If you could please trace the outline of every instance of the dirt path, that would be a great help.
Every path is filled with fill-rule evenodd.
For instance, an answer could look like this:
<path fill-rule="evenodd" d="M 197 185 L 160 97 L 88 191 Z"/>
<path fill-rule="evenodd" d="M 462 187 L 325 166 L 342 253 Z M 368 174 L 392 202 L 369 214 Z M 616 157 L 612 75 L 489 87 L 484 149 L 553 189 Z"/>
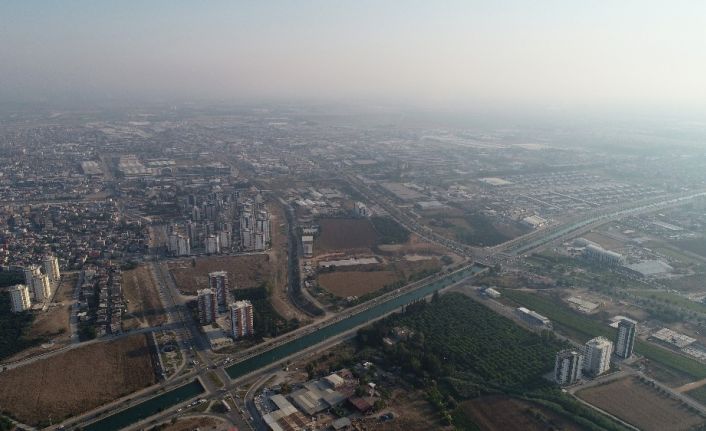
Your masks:
<path fill-rule="evenodd" d="M 705 379 L 699 380 L 694 382 L 688 383 L 674 389 L 672 389 L 676 392 L 682 393 L 687 392 L 701 387 L 705 385 L 706 385 L 706 377 Z"/>
<path fill-rule="evenodd" d="M 272 245 L 271 249 L 268 253 L 270 261 L 274 270 L 271 277 L 273 288 L 271 295 L 271 299 L 274 309 L 282 316 L 287 319 L 295 318 L 301 321 L 309 320 L 305 315 L 289 302 L 287 291 L 288 282 L 287 277 L 287 228 L 286 219 L 283 213 L 281 205 L 277 203 L 270 203 L 269 206 L 271 218 L 272 240 Z"/>

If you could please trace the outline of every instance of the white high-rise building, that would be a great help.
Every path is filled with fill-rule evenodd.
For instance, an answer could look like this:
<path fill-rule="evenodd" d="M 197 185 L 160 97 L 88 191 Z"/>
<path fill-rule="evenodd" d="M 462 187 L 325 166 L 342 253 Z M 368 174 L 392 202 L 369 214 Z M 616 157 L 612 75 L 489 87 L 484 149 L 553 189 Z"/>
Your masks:
<path fill-rule="evenodd" d="M 247 300 L 242 300 L 230 304 L 231 324 L 231 331 L 233 338 L 237 339 L 254 334 L 253 313 L 253 308 L 251 302 Z"/>
<path fill-rule="evenodd" d="M 11 300 L 11 305 L 13 313 L 18 313 L 27 310 L 31 307 L 31 297 L 29 289 L 26 285 L 21 284 L 10 287 L 9 292 Z"/>
<path fill-rule="evenodd" d="M 554 378 L 557 383 L 561 385 L 569 385 L 574 383 L 581 379 L 581 372 L 583 357 L 580 351 L 573 349 L 561 350 L 556 355 L 554 373 Z"/>
<path fill-rule="evenodd" d="M 613 343 L 603 336 L 589 340 L 584 347 L 584 353 L 583 370 L 594 376 L 597 376 L 602 374 L 609 370 L 610 366 L 610 361 L 613 350 Z"/>
<path fill-rule="evenodd" d="M 217 300 L 217 305 L 225 308 L 229 291 L 229 285 L 227 273 L 226 271 L 218 271 L 216 272 L 212 272 L 208 274 L 209 282 L 209 288 L 215 293 Z"/>
<path fill-rule="evenodd" d="M 47 275 L 45 274 L 35 275 L 32 279 L 32 283 L 33 297 L 36 302 L 42 302 L 46 300 L 51 298 L 52 292 L 51 284 Z"/>
<path fill-rule="evenodd" d="M 253 250 L 258 251 L 266 249 L 271 241 L 270 216 L 268 212 L 261 203 L 255 204 L 251 201 L 243 203 L 240 212 L 240 233 L 241 247 L 245 250 Z"/>
<path fill-rule="evenodd" d="M 25 285 L 31 287 L 33 283 L 33 280 L 35 276 L 39 276 L 41 273 L 40 266 L 38 265 L 30 265 L 24 268 Z"/>
<path fill-rule="evenodd" d="M 629 319 L 621 319 L 618 325 L 618 331 L 615 346 L 615 351 L 616 355 L 624 359 L 628 358 L 632 355 L 634 347 L 636 332 L 636 322 Z"/>
<path fill-rule="evenodd" d="M 203 325 L 214 322 L 217 315 L 217 299 L 215 293 L 209 288 L 204 289 L 197 290 L 197 295 L 199 320 L 202 326 Z"/>
<path fill-rule="evenodd" d="M 205 240 L 205 250 L 207 254 L 219 254 L 221 250 L 220 249 L 220 243 L 218 235 L 208 235 Z"/>
<path fill-rule="evenodd" d="M 43 261 L 44 272 L 48 277 L 51 282 L 57 282 L 60 278 L 60 273 L 57 256 L 50 255 L 45 257 Z"/>

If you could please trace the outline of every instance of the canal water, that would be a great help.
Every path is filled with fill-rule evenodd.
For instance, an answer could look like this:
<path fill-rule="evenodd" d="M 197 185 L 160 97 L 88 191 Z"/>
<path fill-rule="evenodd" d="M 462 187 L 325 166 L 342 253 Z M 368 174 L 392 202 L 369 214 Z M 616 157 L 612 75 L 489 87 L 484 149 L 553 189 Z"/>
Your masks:
<path fill-rule="evenodd" d="M 468 276 L 477 274 L 486 268 L 481 265 L 475 264 L 459 272 L 446 276 L 434 282 L 412 291 L 403 294 L 391 300 L 374 305 L 364 311 L 321 328 L 313 332 L 237 363 L 226 369 L 230 377 L 235 379 L 281 360 L 291 355 L 363 324 L 419 299 L 423 298 Z M 84 427 L 84 431 L 117 431 L 132 424 L 204 392 L 202 385 L 196 379 L 190 383 L 177 388 Z"/>
<path fill-rule="evenodd" d="M 252 372 L 281 360 L 291 355 L 363 324 L 419 299 L 427 296 L 438 290 L 448 286 L 467 276 L 475 274 L 483 270 L 484 266 L 474 264 L 463 271 L 443 278 L 418 289 L 408 292 L 388 301 L 372 306 L 366 310 L 340 321 L 321 328 L 313 332 L 237 363 L 227 368 L 227 372 L 233 380 Z"/>
<path fill-rule="evenodd" d="M 107 417 L 84 427 L 82 429 L 86 431 L 116 431 L 128 426 L 143 419 L 151 416 L 179 403 L 191 399 L 205 390 L 197 379 L 192 382 L 167 392 L 115 414 Z"/>

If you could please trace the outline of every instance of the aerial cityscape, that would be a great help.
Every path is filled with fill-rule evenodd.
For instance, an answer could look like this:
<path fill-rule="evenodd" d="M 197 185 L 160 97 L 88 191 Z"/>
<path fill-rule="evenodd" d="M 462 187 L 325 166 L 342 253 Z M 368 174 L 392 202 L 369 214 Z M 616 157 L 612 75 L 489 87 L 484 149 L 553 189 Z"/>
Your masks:
<path fill-rule="evenodd" d="M 523 98 L 512 108 L 413 102 L 344 97 L 326 79 L 321 82 L 322 99 L 300 97 L 310 87 L 285 79 L 266 91 L 258 86 L 278 79 L 243 67 L 244 88 L 223 86 L 223 98 L 211 94 L 224 77 L 194 68 L 195 80 L 203 79 L 203 97 L 194 97 L 195 84 L 171 87 L 171 76 L 160 86 L 146 59 L 145 82 L 134 82 L 131 67 L 116 81 L 96 56 L 95 78 L 84 86 L 44 80 L 52 71 L 23 63 L 22 47 L 35 42 L 38 54 L 59 42 L 36 26 L 43 21 L 55 26 L 58 16 L 32 3 L 0 8 L 25 24 L 8 24 L 10 66 L 0 91 L 0 430 L 258 430 L 433 430 L 706 431 L 706 124 L 703 115 L 667 111 L 680 93 L 654 111 L 595 111 L 591 108 L 527 108 Z M 293 31 L 336 69 L 339 65 L 317 23 L 298 15 L 314 6 L 248 6 L 220 4 L 213 12 L 181 4 L 165 13 L 175 21 L 207 14 L 219 28 L 221 12 L 248 28 L 231 31 L 273 36 L 279 28 L 252 29 L 288 9 L 296 23 L 314 26 Z M 120 51 L 124 39 L 115 46 L 100 45 L 122 33 L 107 7 L 78 2 L 58 33 L 95 55 L 68 24 L 95 31 L 96 44 Z M 411 72 L 395 80 L 346 77 L 360 85 L 415 94 L 409 82 L 427 83 L 443 99 L 447 82 L 440 77 L 436 87 Z M 143 15 L 127 26 L 155 23 L 155 39 L 133 40 L 151 47 L 173 32 L 174 22 Z M 466 13 L 511 18 L 481 2 L 454 6 L 445 19 Z M 319 4 L 322 13 L 347 28 L 360 9 Z M 388 5 L 378 11 L 391 20 L 390 35 L 418 40 L 398 23 Z M 426 11 L 437 27 L 436 9 L 413 5 L 408 19 L 421 19 Z M 361 29 L 362 47 L 381 55 L 394 45 L 370 46 Z M 361 55 L 361 75 L 372 73 L 356 44 L 351 55 Z M 346 30 L 329 29 L 341 45 L 348 43 Z M 267 63 L 270 53 L 251 52 L 254 63 Z M 579 105 L 588 100 L 583 92 L 567 93 Z M 617 92 L 628 104 L 645 102 Z M 57 59 L 56 73 L 63 77 L 65 64 Z M 460 98 L 469 89 L 454 81 Z M 290 57 L 288 66 L 309 70 Z M 656 8 L 643 18 L 659 20 Z M 143 84 L 165 92 L 150 94 Z M 78 76 L 90 66 L 75 65 Z"/>

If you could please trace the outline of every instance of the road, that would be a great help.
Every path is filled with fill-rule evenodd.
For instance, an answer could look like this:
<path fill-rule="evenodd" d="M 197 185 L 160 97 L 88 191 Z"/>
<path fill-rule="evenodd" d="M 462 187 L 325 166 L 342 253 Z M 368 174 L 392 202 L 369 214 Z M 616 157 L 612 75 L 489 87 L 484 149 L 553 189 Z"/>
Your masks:
<path fill-rule="evenodd" d="M 178 376 L 158 387 L 147 388 L 141 400 L 154 396 L 157 390 L 174 387 L 190 378 L 199 377 L 206 391 L 204 398 L 215 399 L 221 397 L 224 392 L 215 387 L 206 374 L 209 370 L 214 371 L 226 386 L 225 390 L 229 391 L 236 388 L 237 384 L 229 378 L 223 367 L 215 364 L 209 354 L 210 347 L 191 317 L 171 276 L 165 266 L 152 262 L 151 267 L 158 284 L 169 322 L 168 327 L 173 328 L 178 332 L 179 347 L 188 353 L 183 357 L 198 357 L 202 365 L 195 370 Z M 673 205 L 682 205 L 686 200 L 706 195 L 706 191 L 679 196 L 671 197 L 637 206 L 619 208 L 608 214 L 591 213 L 581 219 L 523 236 L 501 248 L 491 249 L 485 254 L 490 256 L 508 252 L 515 254 L 525 253 L 554 241 L 558 241 L 568 236 L 576 235 L 580 230 L 620 218 L 645 212 L 654 211 Z M 463 256 L 471 256 L 476 252 L 468 247 L 442 237 L 421 226 L 399 211 L 393 209 L 394 205 L 383 196 L 376 195 L 374 202 L 386 209 L 391 208 L 390 215 L 406 228 L 431 242 L 444 246 Z M 257 346 L 246 354 L 243 359 L 319 328 L 324 325 L 347 317 L 366 308 L 391 299 L 409 290 L 420 287 L 420 283 L 414 283 L 406 287 L 382 296 L 345 313 L 307 327 L 261 346 Z M 355 330 L 352 330 L 312 348 L 318 351 L 339 342 Z M 266 367 L 246 377 L 251 379 L 273 369 Z M 176 406 L 160 416 L 166 418 L 179 412 Z M 110 414 L 115 412 L 112 404 L 98 410 Z M 91 422 L 96 416 L 95 411 L 85 414 Z M 311 348 L 291 356 L 296 357 L 310 353 Z M 154 331 L 157 328 L 145 328 L 131 333 Z M 365 188 L 371 196 L 373 192 L 362 184 L 359 189 Z M 250 426 L 240 421 L 241 428 Z M 74 418 L 68 422 L 76 422 Z"/>

